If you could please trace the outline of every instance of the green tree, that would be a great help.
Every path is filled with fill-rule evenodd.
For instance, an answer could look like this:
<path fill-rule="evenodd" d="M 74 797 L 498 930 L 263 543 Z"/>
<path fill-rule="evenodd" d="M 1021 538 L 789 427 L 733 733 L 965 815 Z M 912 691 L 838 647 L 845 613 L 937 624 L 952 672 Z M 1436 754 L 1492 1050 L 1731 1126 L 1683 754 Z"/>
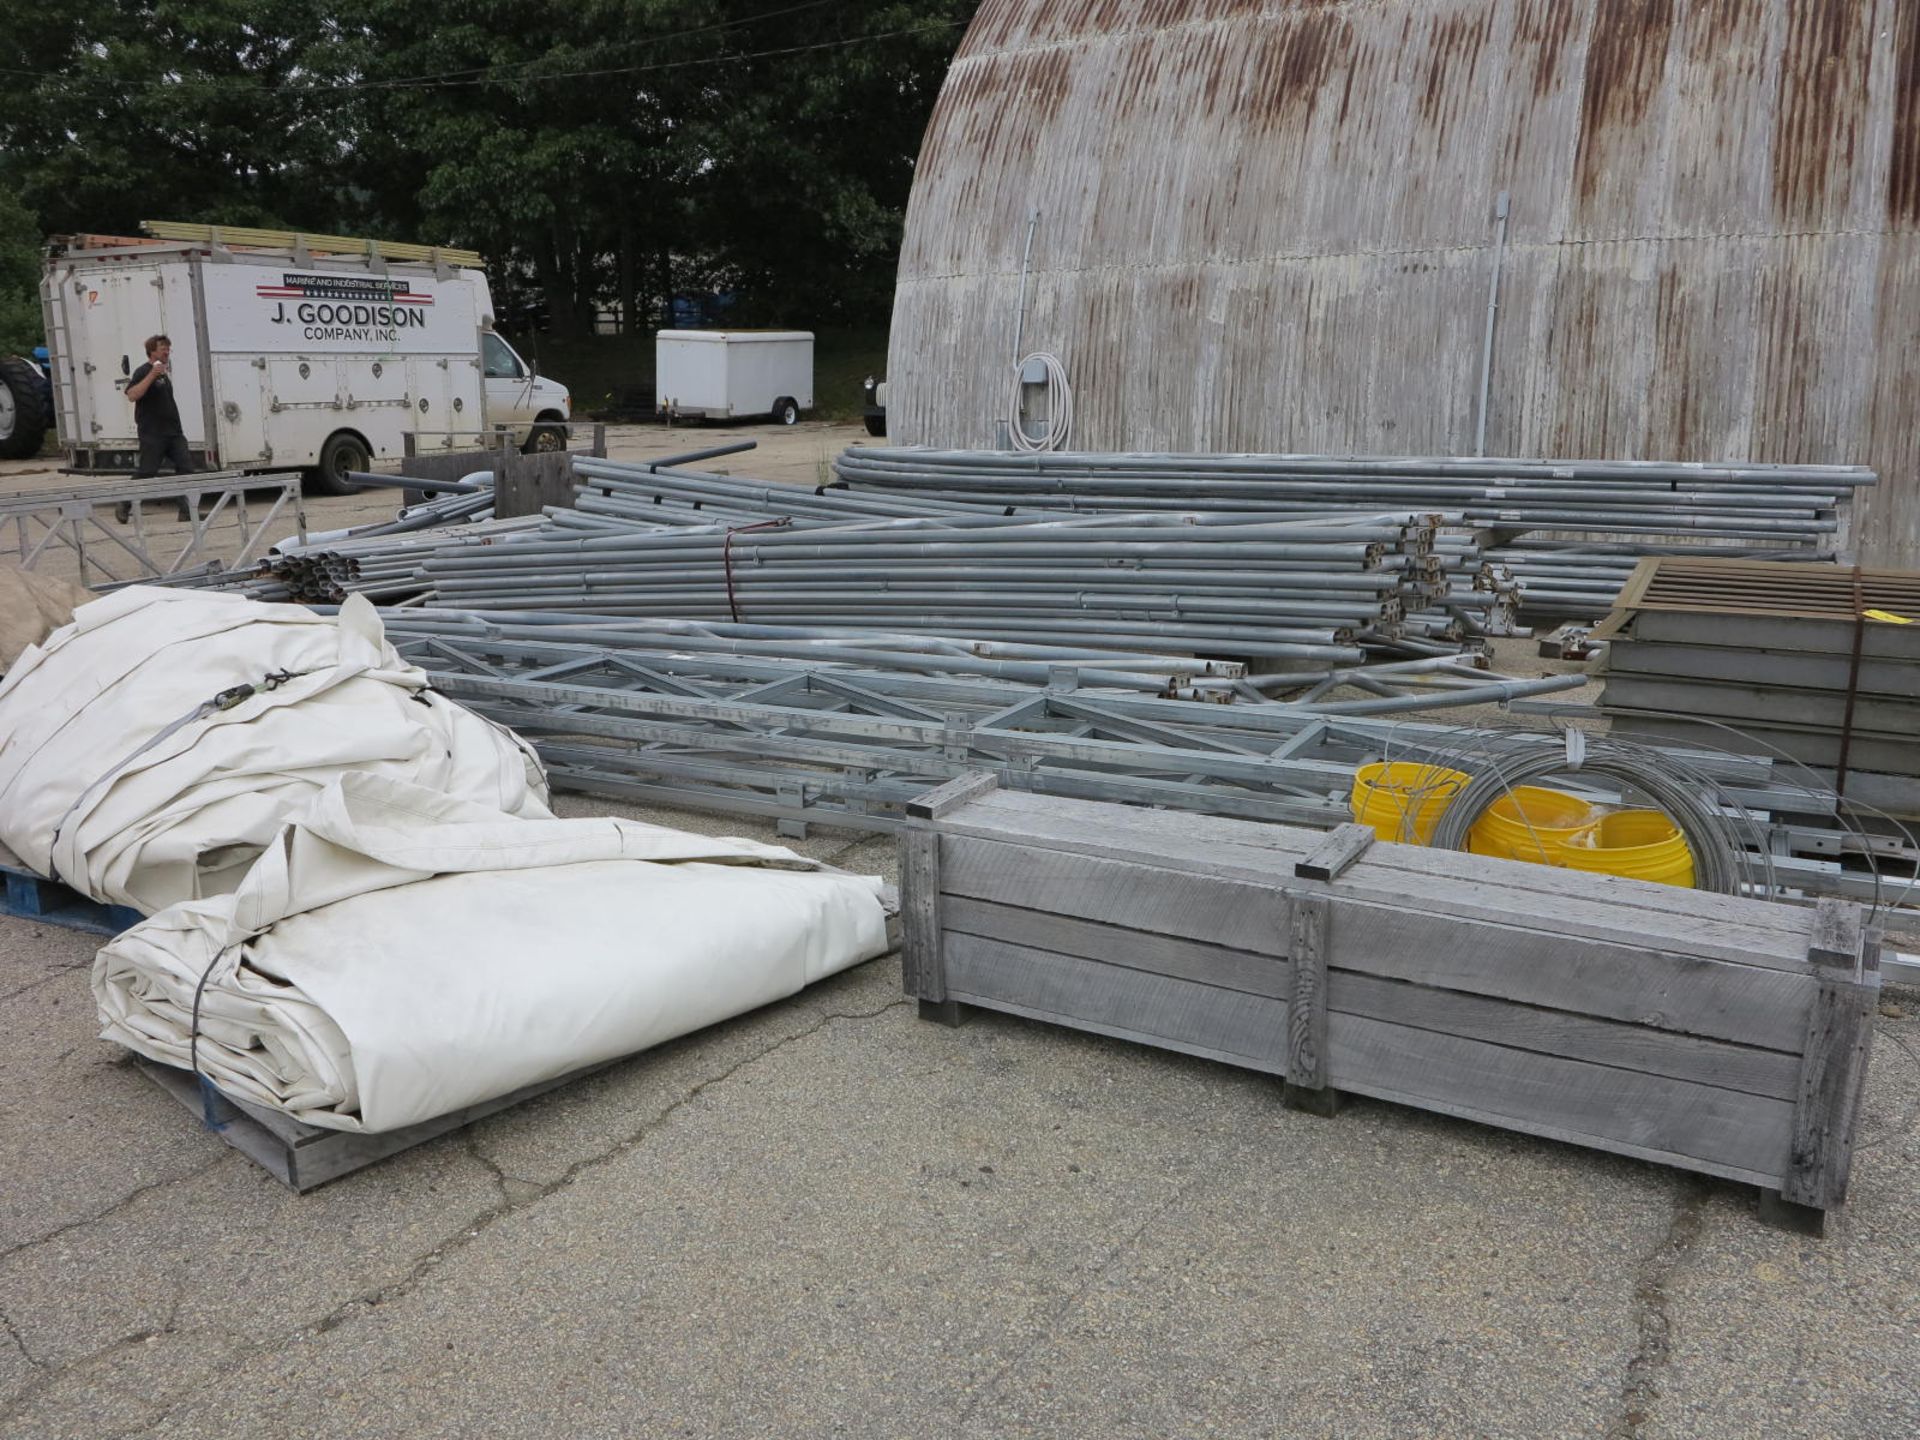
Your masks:
<path fill-rule="evenodd" d="M 776 322 L 880 318 L 886 311 L 913 159 L 933 99 L 972 6 L 969 0 L 301 0 L 72 0 L 58 7 L 18 7 L 8 21 L 30 68 L 0 89 L 0 245 L 19 250 L 24 233 L 129 233 L 146 217 L 356 233 L 474 246 L 487 255 L 499 295 L 562 335 L 585 332 L 604 304 L 644 319 L 681 287 L 736 289 L 745 313 Z M 11 317 L 30 296 L 17 261 L 0 260 L 0 307 Z"/>

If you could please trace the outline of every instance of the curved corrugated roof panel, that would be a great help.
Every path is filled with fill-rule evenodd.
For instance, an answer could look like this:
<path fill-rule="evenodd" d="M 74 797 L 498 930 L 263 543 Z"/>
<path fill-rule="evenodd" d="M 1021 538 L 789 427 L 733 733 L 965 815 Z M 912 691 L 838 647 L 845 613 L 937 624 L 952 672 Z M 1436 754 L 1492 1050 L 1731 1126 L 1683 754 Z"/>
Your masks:
<path fill-rule="evenodd" d="M 890 358 L 889 422 L 900 441 L 989 445 L 1005 405 L 1027 219 L 1037 209 L 1024 346 L 1064 358 L 1076 391 L 1076 447 L 1417 453 L 1472 450 L 1495 240 L 1495 197 L 1510 194 L 1486 421 L 1489 453 L 1866 463 L 1882 470 L 1867 554 L 1884 563 L 1920 564 L 1913 319 L 1920 311 L 1920 3 L 1847 0 L 985 0 L 952 67 L 924 140 L 903 243 Z"/>

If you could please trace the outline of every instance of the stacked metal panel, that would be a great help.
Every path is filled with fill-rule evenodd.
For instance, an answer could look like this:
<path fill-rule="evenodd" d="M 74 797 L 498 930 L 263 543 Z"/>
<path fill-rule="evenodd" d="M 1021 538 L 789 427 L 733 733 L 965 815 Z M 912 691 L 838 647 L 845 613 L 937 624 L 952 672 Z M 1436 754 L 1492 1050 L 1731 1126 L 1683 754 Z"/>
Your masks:
<path fill-rule="evenodd" d="M 1515 681 L 1486 671 L 1448 674 L 1452 662 L 1420 661 L 1287 676 L 1301 694 L 1283 705 L 1263 699 L 1236 665 L 1026 645 L 945 642 L 922 636 L 690 622 L 420 609 L 387 612 L 388 638 L 444 692 L 534 741 L 559 787 L 713 811 L 872 830 L 892 830 L 917 790 L 968 771 L 987 770 L 1014 789 L 1323 827 L 1345 820 L 1356 767 L 1373 759 L 1402 759 L 1479 771 L 1505 755 L 1561 746 L 1558 734 L 1453 727 L 1404 716 L 1442 704 L 1475 703 L 1578 683 L 1579 676 Z M 1776 822 L 1741 826 L 1750 884 L 1769 894 L 1780 886 L 1884 902 L 1895 894 L 1874 872 L 1844 872 L 1830 857 L 1854 836 Z M 1764 758 L 1665 746 L 1659 752 L 1739 816 L 1828 813 L 1832 795 L 1781 774 Z M 1329 681 L 1366 692 L 1366 699 L 1321 699 Z"/>
<path fill-rule="evenodd" d="M 1355 766 L 1368 759 L 1453 754 L 1471 732 L 1397 718 L 1453 699 L 1469 703 L 1579 684 L 1579 676 L 1517 681 L 1482 671 L 1470 678 L 1386 665 L 1339 677 L 1372 698 L 1276 704 L 1238 695 L 1236 667 L 1102 653 L 916 645 L 913 636 L 836 637 L 752 627 L 578 619 L 544 625 L 495 612 L 388 611 L 388 639 L 453 699 L 525 734 L 537 744 L 559 785 L 703 807 L 874 829 L 892 828 L 902 804 L 921 788 L 971 769 L 989 768 L 1020 788 L 1264 819 L 1329 825 L 1345 819 Z M 1765 762 L 1706 756 L 1700 762 L 1750 805 L 1777 806 Z M 1195 703 L 1207 696 L 1255 703 Z"/>
<path fill-rule="evenodd" d="M 1789 760 L 1812 771 L 1852 803 L 1920 817 L 1920 573 L 1669 557 L 1644 561 L 1621 596 L 1619 609 L 1598 634 L 1610 636 L 1602 704 L 1619 732 L 1671 737 Z"/>
<path fill-rule="evenodd" d="M 1412 506 L 1455 516 L 1457 546 L 1487 545 L 1474 556 L 1513 576 L 1523 604 L 1532 616 L 1592 616 L 1605 609 L 1639 556 L 1671 552 L 1674 539 L 1786 551 L 1798 558 L 1829 559 L 1845 545 L 1846 511 L 1857 490 L 1876 481 L 1866 467 L 1598 461 L 1539 461 L 1453 457 L 1040 453 L 851 447 L 836 462 L 836 472 L 858 491 L 993 506 L 1030 506 L 1093 512 L 1167 510 L 1280 516 L 1337 507 Z M 1561 541 L 1518 540 L 1533 531 L 1570 537 Z"/>

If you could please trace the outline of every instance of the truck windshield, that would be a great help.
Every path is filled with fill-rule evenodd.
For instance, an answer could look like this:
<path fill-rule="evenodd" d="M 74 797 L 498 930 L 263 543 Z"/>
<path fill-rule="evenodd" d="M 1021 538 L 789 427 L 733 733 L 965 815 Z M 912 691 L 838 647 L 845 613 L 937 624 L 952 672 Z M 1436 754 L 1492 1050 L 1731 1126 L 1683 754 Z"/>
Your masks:
<path fill-rule="evenodd" d="M 524 378 L 525 371 L 518 357 L 503 339 L 496 334 L 488 332 L 483 335 L 484 374 L 488 378 Z"/>

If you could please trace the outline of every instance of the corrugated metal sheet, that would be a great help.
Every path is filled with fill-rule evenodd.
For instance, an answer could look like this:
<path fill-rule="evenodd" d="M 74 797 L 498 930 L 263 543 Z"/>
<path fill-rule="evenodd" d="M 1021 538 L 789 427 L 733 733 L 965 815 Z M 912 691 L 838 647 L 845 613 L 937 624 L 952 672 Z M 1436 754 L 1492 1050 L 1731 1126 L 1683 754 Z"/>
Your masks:
<path fill-rule="evenodd" d="M 1490 453 L 1870 463 L 1885 477 L 1862 529 L 1867 560 L 1920 567 L 1920 434 L 1915 326 L 1920 307 L 1920 0 L 985 0 L 952 68 L 924 141 L 904 239 L 890 357 L 889 422 L 901 442 L 991 444 L 1005 401 L 1026 216 L 1039 209 L 1025 347 L 1055 350 L 1075 384 L 1077 446 L 1440 452 L 1471 449 L 1497 193 L 1512 192 L 1487 439 Z"/>

